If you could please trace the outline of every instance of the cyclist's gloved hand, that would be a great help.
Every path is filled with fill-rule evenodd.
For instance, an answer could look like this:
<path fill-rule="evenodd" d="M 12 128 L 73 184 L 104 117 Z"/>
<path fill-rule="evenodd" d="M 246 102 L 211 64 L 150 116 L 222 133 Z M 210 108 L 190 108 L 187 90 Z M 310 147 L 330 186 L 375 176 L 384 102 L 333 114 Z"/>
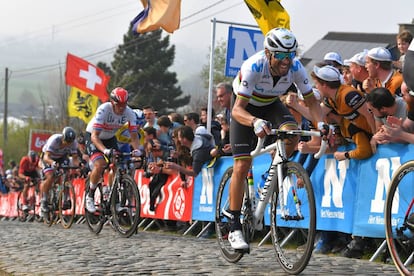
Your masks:
<path fill-rule="evenodd" d="M 27 177 L 26 175 L 25 180 L 28 184 L 31 180 L 32 179 L 28 176 Z"/>
<path fill-rule="evenodd" d="M 142 152 L 138 149 L 134 149 L 132 152 L 132 156 L 134 157 L 138 157 L 142 155 Z"/>
<path fill-rule="evenodd" d="M 330 128 L 329 127 L 325 122 L 318 122 L 318 130 L 320 130 L 322 135 L 324 136 L 328 136 Z"/>
<path fill-rule="evenodd" d="M 271 123 L 265 120 L 257 118 L 253 123 L 254 131 L 256 135 L 261 133 L 264 129 L 265 126 L 269 127 L 267 128 L 271 127 Z"/>
<path fill-rule="evenodd" d="M 107 149 L 107 148 L 103 151 L 104 155 L 105 155 L 109 157 L 110 155 L 111 157 L 112 150 L 111 149 Z"/>

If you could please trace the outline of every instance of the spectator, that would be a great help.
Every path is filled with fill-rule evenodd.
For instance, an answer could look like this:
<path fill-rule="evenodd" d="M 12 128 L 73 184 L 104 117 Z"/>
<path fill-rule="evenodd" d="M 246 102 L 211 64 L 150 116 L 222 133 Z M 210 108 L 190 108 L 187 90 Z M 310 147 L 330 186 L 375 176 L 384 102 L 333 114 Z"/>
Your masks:
<path fill-rule="evenodd" d="M 399 97 L 394 97 L 391 93 L 387 88 L 379 87 L 381 88 L 375 88 L 366 96 L 368 110 L 372 113 L 375 119 L 376 127 L 377 131 L 371 139 L 371 147 L 374 153 L 376 152 L 376 148 L 377 144 L 382 144 L 387 143 L 387 138 L 383 135 L 384 130 L 383 125 L 388 125 L 387 120 L 387 116 L 393 116 L 403 121 L 407 116 L 407 105 L 403 98 Z"/>
<path fill-rule="evenodd" d="M 212 118 L 211 123 L 211 128 L 210 133 L 213 135 L 214 139 L 216 145 L 220 144 L 221 138 L 221 127 L 220 123 L 216 120 L 214 120 L 215 116 L 215 113 L 213 108 L 212 111 L 212 115 L 211 113 Z M 201 109 L 200 114 L 200 125 L 205 127 L 206 129 L 207 127 L 208 110 L 207 107 L 205 107 Z"/>
<path fill-rule="evenodd" d="M 364 50 L 364 51 L 356 54 L 349 59 L 344 61 L 347 64 L 349 64 L 349 70 L 352 76 L 352 86 L 357 89 L 363 92 L 366 92 L 363 87 L 363 81 L 369 77 L 368 71 L 365 67 L 366 59 L 366 57 L 368 50 Z"/>
<path fill-rule="evenodd" d="M 174 112 L 173 112 L 168 115 L 173 125 L 173 129 L 178 128 L 180 126 L 184 125 L 184 119 L 182 115 L 178 113 Z"/>
<path fill-rule="evenodd" d="M 413 36 L 410 31 L 406 30 L 403 30 L 402 32 L 398 34 L 396 38 L 397 40 L 397 46 L 400 53 L 400 56 L 398 61 L 393 61 L 394 68 L 400 72 L 402 72 L 404 64 L 405 56 L 408 50 L 408 48 L 413 39 Z"/>
<path fill-rule="evenodd" d="M 330 65 L 321 67 L 315 66 L 311 74 L 312 78 L 314 79 L 316 88 L 320 91 L 324 98 L 323 107 L 324 113 L 330 112 L 339 115 L 336 122 L 340 124 L 341 132 L 343 137 L 351 137 L 357 148 L 350 151 L 342 152 L 338 151 L 334 152 L 334 158 L 339 161 L 349 159 L 364 159 L 368 158 L 373 154 L 370 144 L 370 139 L 375 131 L 375 124 L 372 116 L 368 111 L 367 104 L 363 93 L 350 86 L 342 84 L 339 70 Z M 362 256 L 365 243 L 361 237 L 357 237 L 349 243 L 343 252 L 343 256 L 347 257 L 358 258 Z M 335 235 L 324 235 L 317 246 L 324 249 L 323 251 L 327 252 L 333 248 Z"/>
<path fill-rule="evenodd" d="M 228 124 L 230 124 L 231 116 L 231 104 L 233 93 L 233 88 L 231 84 L 222 82 L 222 83 L 217 84 L 216 89 L 216 93 L 217 101 L 221 107 L 222 108 L 224 109 L 224 116 L 227 121 Z"/>
<path fill-rule="evenodd" d="M 172 123 L 167 115 L 163 115 L 158 118 L 157 123 L 159 127 L 158 133 L 157 134 L 157 138 L 161 144 L 161 148 L 163 152 L 163 159 L 166 160 L 170 155 L 170 151 L 175 149 L 174 148 L 174 144 L 172 138 L 173 127 Z"/>
<path fill-rule="evenodd" d="M 158 132 L 159 128 L 159 127 L 157 123 L 155 111 L 153 107 L 148 105 L 143 107 L 143 112 L 145 117 L 146 123 L 144 126 L 144 128 L 149 126 L 154 127 Z"/>
<path fill-rule="evenodd" d="M 341 56 L 339 53 L 335 52 L 330 52 L 326 53 L 323 60 L 326 65 L 330 65 L 338 69 L 341 73 L 342 74 L 343 61 Z"/>
<path fill-rule="evenodd" d="M 368 51 L 365 66 L 368 72 L 369 76 L 368 78 L 364 80 L 363 85 L 364 90 L 368 93 L 377 87 L 384 87 L 388 89 L 393 95 L 401 95 L 401 90 L 400 88 L 403 81 L 403 77 L 402 74 L 392 69 L 392 58 L 391 54 L 388 49 L 381 47 L 377 47 Z"/>

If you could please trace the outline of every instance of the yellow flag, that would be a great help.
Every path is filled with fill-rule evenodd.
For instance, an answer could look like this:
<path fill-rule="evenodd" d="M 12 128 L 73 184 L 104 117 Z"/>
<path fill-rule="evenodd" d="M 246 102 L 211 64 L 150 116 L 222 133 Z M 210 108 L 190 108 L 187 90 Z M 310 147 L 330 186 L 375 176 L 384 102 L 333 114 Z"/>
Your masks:
<path fill-rule="evenodd" d="M 98 106 L 98 97 L 94 95 L 85 92 L 75 87 L 71 87 L 71 91 L 68 100 L 68 111 L 69 117 L 77 117 L 87 123 L 92 119 L 95 113 Z"/>
<path fill-rule="evenodd" d="M 274 28 L 279 27 L 283 27 L 290 30 L 290 19 L 289 15 L 285 9 L 284 9 L 279 0 L 245 0 L 245 2 L 258 24 L 263 34 L 266 35 L 268 31 Z"/>
<path fill-rule="evenodd" d="M 181 0 L 141 0 L 144 7 L 144 10 L 135 17 L 132 22 L 134 32 L 139 33 L 144 33 L 156 30 L 161 28 L 170 33 L 172 33 L 179 28 L 180 22 L 180 14 Z"/>

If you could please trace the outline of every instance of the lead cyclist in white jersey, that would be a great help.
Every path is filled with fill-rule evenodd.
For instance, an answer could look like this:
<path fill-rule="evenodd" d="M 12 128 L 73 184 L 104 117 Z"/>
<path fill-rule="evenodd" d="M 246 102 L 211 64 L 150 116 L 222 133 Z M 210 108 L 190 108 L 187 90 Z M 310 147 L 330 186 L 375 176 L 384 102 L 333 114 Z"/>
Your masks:
<path fill-rule="evenodd" d="M 287 92 L 293 83 L 302 94 L 312 115 L 317 122 L 319 127 L 326 130 L 326 126 L 322 122 L 322 115 L 320 107 L 313 94 L 312 88 L 306 71 L 300 61 L 296 58 L 297 42 L 292 32 L 283 28 L 276 28 L 271 30 L 266 34 L 264 42 L 264 50 L 257 53 L 245 61 L 233 83 L 235 99 L 231 114 L 232 118 L 230 126 L 230 140 L 234 159 L 233 172 L 230 185 L 230 207 L 227 214 L 230 219 L 230 231 L 228 239 L 233 249 L 247 250 L 248 245 L 244 239 L 241 229 L 240 214 L 244 190 L 244 183 L 252 161 L 250 153 L 255 147 L 254 139 L 265 136 L 270 131 L 270 123 L 274 128 L 287 129 L 298 129 L 297 123 L 284 104 L 280 101 L 279 96 Z M 286 149 L 289 157 L 293 152 L 298 140 L 291 138 L 286 141 Z"/>
<path fill-rule="evenodd" d="M 126 123 L 129 122 L 129 129 L 131 137 L 131 144 L 134 149 L 133 155 L 137 156 L 141 155 L 139 148 L 139 138 L 137 132 L 136 116 L 133 110 L 127 106 L 128 96 L 128 92 L 120 87 L 113 89 L 110 95 L 110 102 L 103 103 L 98 108 L 93 118 L 87 125 L 85 136 L 85 143 L 87 152 L 93 165 L 90 175 L 90 188 L 89 193 L 86 197 L 86 209 L 92 213 L 96 211 L 93 196 L 99 181 L 107 165 L 104 155 L 109 155 L 112 149 L 118 150 L 117 140 L 114 133 Z"/>

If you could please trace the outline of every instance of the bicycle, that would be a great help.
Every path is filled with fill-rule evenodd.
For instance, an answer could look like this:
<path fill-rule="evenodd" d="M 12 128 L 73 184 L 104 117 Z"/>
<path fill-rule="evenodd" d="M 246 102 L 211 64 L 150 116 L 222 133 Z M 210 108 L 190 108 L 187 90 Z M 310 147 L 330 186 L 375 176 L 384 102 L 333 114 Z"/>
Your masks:
<path fill-rule="evenodd" d="M 76 196 L 74 187 L 72 183 L 73 175 L 70 170 L 75 170 L 79 168 L 78 166 L 71 166 L 65 163 L 59 164 L 54 173 L 54 181 L 48 195 L 48 208 L 49 210 L 46 216 L 43 218 L 45 223 L 50 226 L 54 224 L 58 223 L 59 220 L 63 227 L 63 228 L 67 229 L 71 227 L 74 221 L 76 214 Z"/>
<path fill-rule="evenodd" d="M 97 211 L 91 214 L 85 207 L 85 218 L 90 231 L 96 234 L 100 233 L 105 223 L 109 221 L 117 232 L 124 237 L 129 237 L 137 231 L 140 218 L 141 199 L 137 185 L 132 176 L 130 165 L 137 162 L 126 158 L 132 156 L 132 153 L 113 152 L 110 154 L 109 167 L 112 171 L 115 168 L 113 180 L 111 185 L 105 184 L 99 183 L 95 191 L 94 198 Z M 85 186 L 85 197 L 89 194 L 90 184 L 88 177 Z"/>
<path fill-rule="evenodd" d="M 399 272 L 403 275 L 412 275 L 414 268 L 413 262 L 414 260 L 414 199 L 413 195 L 414 171 L 414 159 L 401 165 L 393 175 L 387 194 L 384 213 L 386 238 L 388 248 L 394 264 Z"/>
<path fill-rule="evenodd" d="M 249 191 L 248 179 L 245 183 L 244 197 L 241 212 L 242 231 L 247 244 L 252 241 L 256 230 L 262 230 L 264 214 L 266 206 L 269 201 L 271 206 L 271 235 L 278 262 L 287 273 L 296 274 L 302 272 L 307 265 L 313 251 L 316 228 L 316 217 L 315 200 L 312 186 L 309 176 L 301 164 L 289 161 L 286 153 L 284 139 L 294 136 L 321 136 L 320 131 L 288 130 L 272 129 L 270 135 L 276 136 L 276 141 L 263 148 L 264 138 L 259 138 L 256 147 L 251 153 L 252 158 L 276 150 L 272 156 L 272 160 L 265 183 L 260 193 L 260 199 L 256 207 Z M 250 247 L 246 250 L 234 250 L 228 241 L 229 223 L 230 219 L 228 215 L 229 203 L 228 192 L 233 171 L 233 167 L 229 167 L 225 172 L 219 184 L 215 213 L 216 233 L 222 255 L 228 262 L 237 263 L 245 253 L 250 253 Z M 317 159 L 323 154 L 327 146 L 327 139 L 322 139 L 320 151 L 314 155 Z"/>
<path fill-rule="evenodd" d="M 39 187 L 40 182 L 40 178 L 32 178 L 28 184 L 29 186 L 27 192 L 26 204 L 28 208 L 27 210 L 23 210 L 23 192 L 19 191 L 17 202 L 17 207 L 18 217 L 21 222 L 30 221 L 34 219 L 40 223 L 42 219 L 40 215 L 40 199 L 41 197 Z"/>

